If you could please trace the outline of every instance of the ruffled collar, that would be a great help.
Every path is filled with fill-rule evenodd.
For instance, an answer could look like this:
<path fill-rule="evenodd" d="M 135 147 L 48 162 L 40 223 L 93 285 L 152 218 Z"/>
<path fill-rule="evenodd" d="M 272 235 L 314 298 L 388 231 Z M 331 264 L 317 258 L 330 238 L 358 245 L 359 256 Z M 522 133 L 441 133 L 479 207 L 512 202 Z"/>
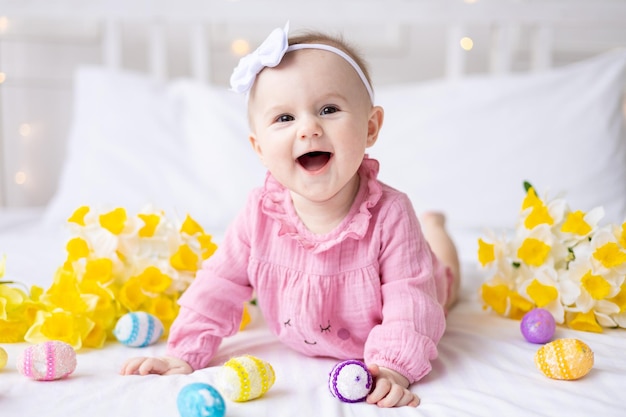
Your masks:
<path fill-rule="evenodd" d="M 369 221 L 371 217 L 370 208 L 376 206 L 382 195 L 382 185 L 377 179 L 379 164 L 377 160 L 369 158 L 366 155 L 358 171 L 360 178 L 359 189 L 349 212 L 341 223 L 329 233 L 321 235 L 315 234 L 308 230 L 296 214 L 289 191 L 283 186 L 268 172 L 261 198 L 262 212 L 280 223 L 279 236 L 287 236 L 296 240 L 305 248 L 310 250 L 314 253 L 322 253 L 349 238 L 358 240 L 364 237 L 369 227 Z"/>

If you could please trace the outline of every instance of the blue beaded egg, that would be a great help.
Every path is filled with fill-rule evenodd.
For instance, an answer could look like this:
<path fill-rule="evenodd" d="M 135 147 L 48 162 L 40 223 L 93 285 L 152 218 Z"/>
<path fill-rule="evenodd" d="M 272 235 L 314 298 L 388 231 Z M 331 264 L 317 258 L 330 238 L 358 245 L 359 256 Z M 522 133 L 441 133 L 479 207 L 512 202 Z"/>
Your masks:
<path fill-rule="evenodd" d="M 162 336 L 164 329 L 163 325 L 157 317 L 151 314 L 144 312 L 131 312 L 122 316 L 117 322 L 113 332 L 118 341 L 126 346 L 135 347 L 144 347 L 156 343 Z"/>
<path fill-rule="evenodd" d="M 225 415 L 226 407 L 224 399 L 218 391 L 213 387 L 205 383 L 193 383 L 185 386 L 179 393 L 177 400 L 177 406 L 181 417 L 222 417 Z"/>

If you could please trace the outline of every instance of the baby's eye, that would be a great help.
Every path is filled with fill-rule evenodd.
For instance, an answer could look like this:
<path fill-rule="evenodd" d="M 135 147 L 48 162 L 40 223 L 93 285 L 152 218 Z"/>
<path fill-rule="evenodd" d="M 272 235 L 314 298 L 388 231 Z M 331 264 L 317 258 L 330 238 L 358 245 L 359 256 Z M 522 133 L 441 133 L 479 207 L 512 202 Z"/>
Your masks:
<path fill-rule="evenodd" d="M 339 109 L 335 106 L 326 106 L 321 110 L 321 114 L 323 115 L 326 114 L 331 114 L 339 111 Z"/>
<path fill-rule="evenodd" d="M 293 116 L 286 114 L 282 114 L 284 115 L 281 115 L 276 118 L 276 122 L 282 123 L 292 121 L 294 120 Z"/>

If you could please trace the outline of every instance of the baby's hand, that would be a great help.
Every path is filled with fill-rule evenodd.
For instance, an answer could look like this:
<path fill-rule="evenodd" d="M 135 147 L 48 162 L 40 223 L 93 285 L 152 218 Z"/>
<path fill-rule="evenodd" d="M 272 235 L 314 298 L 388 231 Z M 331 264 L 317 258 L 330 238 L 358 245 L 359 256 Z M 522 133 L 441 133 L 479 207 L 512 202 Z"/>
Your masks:
<path fill-rule="evenodd" d="M 370 364 L 368 368 L 374 379 L 374 389 L 367 397 L 366 401 L 371 404 L 376 404 L 380 407 L 384 408 L 405 406 L 417 407 L 420 402 L 419 397 L 408 389 L 409 381 L 403 376 L 397 372 L 387 368 L 381 367 L 375 364 Z"/>
<path fill-rule="evenodd" d="M 120 375 L 140 375 L 157 374 L 161 375 L 180 374 L 189 374 L 194 371 L 188 363 L 180 359 L 172 357 L 137 357 L 128 360 L 122 367 L 120 371 Z"/>

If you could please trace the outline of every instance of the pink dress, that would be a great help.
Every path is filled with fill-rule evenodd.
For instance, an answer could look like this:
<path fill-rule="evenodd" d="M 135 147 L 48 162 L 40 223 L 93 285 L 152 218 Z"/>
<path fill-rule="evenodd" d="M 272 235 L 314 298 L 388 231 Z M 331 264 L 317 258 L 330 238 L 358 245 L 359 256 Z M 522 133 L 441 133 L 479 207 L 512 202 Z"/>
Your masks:
<path fill-rule="evenodd" d="M 444 305 L 448 294 L 449 274 L 432 253 L 421 232 L 417 217 L 407 196 L 377 180 L 378 161 L 366 157 L 359 170 L 360 187 L 351 210 L 341 224 L 327 235 L 315 235 L 306 228 L 296 214 L 288 191 L 268 174 L 265 186 L 251 192 L 245 207 L 230 227 L 218 251 L 204 263 L 195 280 L 180 299 L 181 311 L 171 329 L 167 354 L 186 360 L 194 369 L 205 367 L 214 355 L 222 339 L 238 332 L 244 302 L 255 295 L 269 327 L 283 343 L 306 355 L 333 357 L 339 359 L 360 359 L 398 371 L 414 383 L 431 370 L 430 361 L 437 357 L 437 345 L 445 329 Z"/>

